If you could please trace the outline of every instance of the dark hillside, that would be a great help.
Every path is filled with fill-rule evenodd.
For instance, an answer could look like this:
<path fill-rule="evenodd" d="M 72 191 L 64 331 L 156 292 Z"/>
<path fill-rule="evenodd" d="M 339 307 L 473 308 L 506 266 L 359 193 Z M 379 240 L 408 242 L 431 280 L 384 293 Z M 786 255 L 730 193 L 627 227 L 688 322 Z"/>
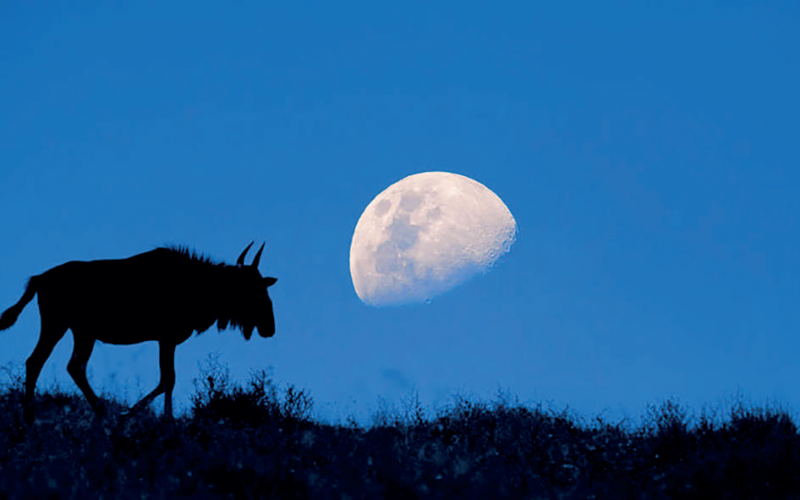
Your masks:
<path fill-rule="evenodd" d="M 166 424 L 152 412 L 124 416 L 125 407 L 108 400 L 108 417 L 98 422 L 83 399 L 57 392 L 43 393 L 36 399 L 38 422 L 28 430 L 21 423 L 19 380 L 0 393 L 0 498 L 313 498 L 317 499 L 368 498 L 612 498 L 800 498 L 800 445 L 795 424 L 784 411 L 736 406 L 725 419 L 687 418 L 687 411 L 672 400 L 650 409 L 643 425 L 634 429 L 597 420 L 587 425 L 566 413 L 504 402 L 484 403 L 459 399 L 448 409 L 428 418 L 419 406 L 401 415 L 385 412 L 376 416 L 374 427 L 323 424 L 310 419 L 310 395 L 292 388 L 278 390 L 264 373 L 255 374 L 245 387 L 235 386 L 219 369 L 205 372 L 198 383 L 191 414 Z"/>

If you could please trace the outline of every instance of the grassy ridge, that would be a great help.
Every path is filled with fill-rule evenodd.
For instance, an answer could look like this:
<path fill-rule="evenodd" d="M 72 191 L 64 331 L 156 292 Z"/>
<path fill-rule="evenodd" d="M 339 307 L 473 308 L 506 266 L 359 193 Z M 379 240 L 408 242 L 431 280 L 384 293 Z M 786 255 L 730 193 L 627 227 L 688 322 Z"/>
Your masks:
<path fill-rule="evenodd" d="M 81 397 L 56 392 L 44 393 L 37 398 L 37 422 L 30 430 L 21 424 L 21 386 L 18 380 L 0 392 L 0 498 L 173 498 L 183 496 L 199 498 L 486 498 L 800 498 L 800 444 L 795 423 L 784 411 L 735 406 L 722 421 L 704 415 L 690 420 L 685 409 L 672 400 L 648 409 L 644 423 L 636 429 L 597 420 L 584 425 L 567 413 L 500 401 L 488 403 L 457 399 L 453 405 L 428 418 L 418 405 L 401 415 L 385 411 L 377 415 L 372 427 L 324 424 L 311 419 L 312 400 L 308 394 L 290 387 L 279 391 L 264 372 L 254 374 L 245 387 L 233 384 L 224 369 L 208 368 L 198 380 L 190 414 L 167 424 L 152 412 L 124 416 L 125 407 L 108 400 L 108 416 L 100 422 Z"/>

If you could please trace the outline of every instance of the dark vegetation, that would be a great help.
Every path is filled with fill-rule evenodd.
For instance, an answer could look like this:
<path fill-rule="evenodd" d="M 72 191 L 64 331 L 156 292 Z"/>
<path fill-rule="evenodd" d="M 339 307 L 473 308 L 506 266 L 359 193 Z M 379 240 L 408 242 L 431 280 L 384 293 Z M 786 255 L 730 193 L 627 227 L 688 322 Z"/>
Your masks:
<path fill-rule="evenodd" d="M 722 417 L 706 411 L 695 417 L 673 399 L 649 408 L 641 424 L 611 423 L 598 416 L 588 423 L 567 412 L 510 402 L 507 396 L 489 404 L 456 397 L 452 405 L 432 415 L 412 400 L 403 411 L 378 411 L 371 426 L 322 423 L 311 419 L 312 399 L 302 390 L 275 387 L 266 372 L 256 372 L 244 387 L 232 382 L 225 368 L 211 363 L 198 378 L 190 412 L 170 423 L 149 410 L 126 416 L 127 407 L 106 398 L 107 416 L 99 421 L 83 397 L 50 389 L 37 395 L 37 423 L 27 428 L 21 419 L 22 377 L 11 377 L 0 392 L 0 498 L 312 498 L 319 499 L 398 498 L 532 498 L 704 498 L 800 498 L 800 443 L 795 423 L 784 410 L 752 408 L 737 403 Z"/>

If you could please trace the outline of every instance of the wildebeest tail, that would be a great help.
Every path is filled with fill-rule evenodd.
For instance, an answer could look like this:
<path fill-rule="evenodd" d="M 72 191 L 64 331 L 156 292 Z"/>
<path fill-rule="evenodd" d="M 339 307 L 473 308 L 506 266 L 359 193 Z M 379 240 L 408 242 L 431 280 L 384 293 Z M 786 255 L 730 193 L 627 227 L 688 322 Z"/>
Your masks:
<path fill-rule="evenodd" d="M 29 279 L 25 292 L 19 301 L 0 315 L 0 331 L 4 330 L 12 326 L 16 321 L 23 308 L 31 301 L 37 292 L 36 283 L 36 276 Z"/>

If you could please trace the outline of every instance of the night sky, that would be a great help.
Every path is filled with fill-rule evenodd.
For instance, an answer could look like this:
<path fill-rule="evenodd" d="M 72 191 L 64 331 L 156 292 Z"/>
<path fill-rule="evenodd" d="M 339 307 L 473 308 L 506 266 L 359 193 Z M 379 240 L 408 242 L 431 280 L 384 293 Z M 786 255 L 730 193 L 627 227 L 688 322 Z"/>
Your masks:
<path fill-rule="evenodd" d="M 454 394 L 490 399 L 501 389 L 525 402 L 567 406 L 582 415 L 637 416 L 650 404 L 673 396 L 693 408 L 722 403 L 737 393 L 758 404 L 770 401 L 800 409 L 800 195 L 800 35 L 797 4 L 789 2 L 670 2 L 665 4 L 620 2 L 401 2 L 166 3 L 145 1 L 111 6 L 6 2 L 0 8 L 0 310 L 18 301 L 27 278 L 66 261 L 125 257 L 165 245 L 183 245 L 230 264 L 250 241 L 267 241 L 260 271 L 280 280 L 270 289 L 278 328 L 274 338 L 244 341 L 240 333 L 209 331 L 177 347 L 176 410 L 186 410 L 199 364 L 214 352 L 239 382 L 252 370 L 271 367 L 276 383 L 307 389 L 316 400 L 316 415 L 333 420 L 353 415 L 368 422 L 380 399 L 399 407 L 415 392 L 430 409 L 450 403 Z M 376 309 L 360 302 L 348 271 L 351 237 L 362 211 L 379 192 L 407 175 L 444 170 L 477 179 L 503 200 L 518 223 L 517 242 L 491 271 L 423 305 Z M 98 345 L 89 364 L 89 380 L 98 392 L 134 401 L 158 383 L 157 346 L 152 343 L 127 347 Z M 38 339 L 39 315 L 34 301 L 11 329 L 0 333 L 0 364 L 23 364 Z M 65 368 L 73 343 L 68 333 L 46 365 L 39 385 L 77 391 Z"/>

